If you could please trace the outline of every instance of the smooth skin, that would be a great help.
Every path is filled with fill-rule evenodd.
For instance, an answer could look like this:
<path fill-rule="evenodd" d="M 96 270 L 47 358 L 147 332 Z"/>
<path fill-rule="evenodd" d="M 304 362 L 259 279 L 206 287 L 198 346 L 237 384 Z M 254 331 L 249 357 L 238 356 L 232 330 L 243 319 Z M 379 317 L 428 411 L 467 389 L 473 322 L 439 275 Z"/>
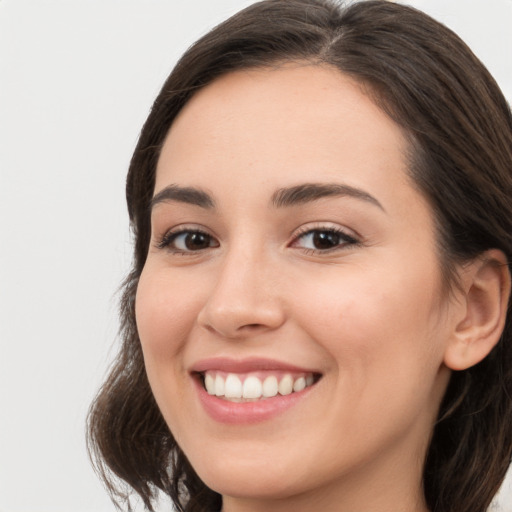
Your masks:
<path fill-rule="evenodd" d="M 485 257 L 460 268 L 461 288 L 448 295 L 442 282 L 431 208 L 407 176 L 406 141 L 400 128 L 376 106 L 355 81 L 326 66 L 288 64 L 275 69 L 250 70 L 226 75 L 198 92 L 184 108 L 171 127 L 158 162 L 155 195 L 170 187 L 192 188 L 203 193 L 200 201 L 179 197 L 156 201 L 152 211 L 152 241 L 137 292 L 136 317 L 150 384 L 168 427 L 205 484 L 223 495 L 223 511 L 426 512 L 422 486 L 422 468 L 431 430 L 452 368 L 459 370 L 476 363 L 492 349 L 504 325 L 508 272 L 494 262 L 504 260 L 500 251 L 491 251 Z M 300 402 L 276 417 L 256 424 L 226 425 L 213 420 L 202 408 L 190 369 L 197 361 L 212 357 L 244 358 L 265 357 L 318 371 L 323 377 Z M 342 193 L 282 205 L 275 202 L 280 190 L 310 184 L 345 187 Z"/>

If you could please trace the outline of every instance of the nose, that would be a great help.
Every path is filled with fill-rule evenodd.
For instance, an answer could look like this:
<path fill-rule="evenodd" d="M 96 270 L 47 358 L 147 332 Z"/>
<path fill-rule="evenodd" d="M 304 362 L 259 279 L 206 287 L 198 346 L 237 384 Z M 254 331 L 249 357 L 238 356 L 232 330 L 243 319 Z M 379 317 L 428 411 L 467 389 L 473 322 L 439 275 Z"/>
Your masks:
<path fill-rule="evenodd" d="M 260 257 L 250 256 L 235 253 L 227 257 L 218 268 L 212 291 L 198 315 L 198 323 L 203 327 L 219 336 L 230 339 L 245 338 L 259 334 L 279 328 L 285 322 L 285 313 L 279 290 L 281 281 L 278 270 L 269 262 Z"/>

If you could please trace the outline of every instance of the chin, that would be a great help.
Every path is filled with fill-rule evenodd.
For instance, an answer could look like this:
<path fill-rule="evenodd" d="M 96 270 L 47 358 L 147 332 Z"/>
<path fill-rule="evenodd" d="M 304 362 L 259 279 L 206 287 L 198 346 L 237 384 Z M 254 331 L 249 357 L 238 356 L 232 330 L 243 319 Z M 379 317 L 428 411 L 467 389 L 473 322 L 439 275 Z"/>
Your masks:
<path fill-rule="evenodd" d="M 227 467 L 222 468 L 216 467 L 213 471 L 209 469 L 199 472 L 200 479 L 210 488 L 221 495 L 239 498 L 268 500 L 275 499 L 284 499 L 299 493 L 305 489 L 300 480 L 286 472 L 271 470 L 272 462 L 266 461 L 260 464 L 245 465 L 231 464 Z"/>

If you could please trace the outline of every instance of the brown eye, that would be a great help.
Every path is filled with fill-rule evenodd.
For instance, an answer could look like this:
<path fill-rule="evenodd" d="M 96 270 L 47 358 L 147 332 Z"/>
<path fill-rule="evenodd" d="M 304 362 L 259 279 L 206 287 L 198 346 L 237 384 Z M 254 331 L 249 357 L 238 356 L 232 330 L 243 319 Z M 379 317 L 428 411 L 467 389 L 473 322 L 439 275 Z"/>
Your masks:
<path fill-rule="evenodd" d="M 199 231 L 182 231 L 180 232 L 167 234 L 159 245 L 160 248 L 167 248 L 172 251 L 185 253 L 190 252 L 199 251 L 213 247 L 218 247 L 218 242 L 209 234 Z"/>
<path fill-rule="evenodd" d="M 192 251 L 204 249 L 210 246 L 211 241 L 211 237 L 209 235 L 199 232 L 191 232 L 193 233 L 188 233 L 183 236 L 183 244 L 187 250 L 191 250 Z M 176 243 L 179 238 L 178 236 Z"/>
<path fill-rule="evenodd" d="M 337 246 L 341 243 L 341 238 L 339 234 L 331 231 L 318 231 L 313 233 L 312 238 L 312 242 L 316 250 L 317 249 L 329 249 Z"/>
<path fill-rule="evenodd" d="M 306 232 L 299 236 L 293 245 L 308 250 L 321 252 L 343 247 L 353 245 L 358 243 L 356 239 L 340 230 L 332 229 L 314 229 Z"/>

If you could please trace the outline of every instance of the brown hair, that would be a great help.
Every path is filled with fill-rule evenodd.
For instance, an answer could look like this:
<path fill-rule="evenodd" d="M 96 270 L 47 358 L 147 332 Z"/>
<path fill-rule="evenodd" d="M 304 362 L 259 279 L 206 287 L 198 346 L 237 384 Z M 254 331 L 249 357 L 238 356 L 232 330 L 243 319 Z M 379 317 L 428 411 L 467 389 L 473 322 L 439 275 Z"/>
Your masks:
<path fill-rule="evenodd" d="M 507 102 L 485 67 L 453 32 L 416 9 L 384 1 L 374 0 L 343 6 L 331 0 L 267 0 L 255 4 L 233 16 L 196 42 L 176 65 L 157 98 L 142 131 L 130 165 L 127 182 L 127 201 L 135 242 L 134 265 L 126 281 L 121 305 L 122 347 L 106 381 L 91 408 L 89 419 L 89 446 L 97 467 L 114 499 L 120 504 L 134 489 L 150 511 L 157 488 L 171 497 L 179 511 L 208 511 L 221 509 L 221 497 L 202 483 L 171 435 L 155 403 L 146 377 L 134 313 L 134 296 L 149 246 L 150 224 L 148 205 L 153 194 L 156 166 L 163 141 L 174 119 L 194 93 L 225 73 L 251 67 L 266 67 L 297 60 L 330 65 L 362 83 L 377 104 L 403 128 L 411 143 L 410 173 L 419 190 L 429 199 L 437 222 L 440 258 L 447 284 L 457 284 L 453 264 L 474 258 L 489 248 L 498 248 L 512 261 L 512 117 Z M 501 484 L 512 457 L 512 317 L 509 304 L 506 326 L 498 345 L 483 362 L 465 371 L 454 372 L 439 413 L 424 466 L 424 488 L 427 504 L 432 512 L 484 512 Z"/>

